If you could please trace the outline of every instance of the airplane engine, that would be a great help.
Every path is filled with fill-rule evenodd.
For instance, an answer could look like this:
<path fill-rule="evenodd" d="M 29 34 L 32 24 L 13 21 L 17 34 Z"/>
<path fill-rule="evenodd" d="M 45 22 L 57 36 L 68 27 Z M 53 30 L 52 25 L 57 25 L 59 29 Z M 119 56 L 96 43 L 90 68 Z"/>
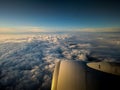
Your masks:
<path fill-rule="evenodd" d="M 81 61 L 61 61 L 56 64 L 53 75 L 52 82 L 51 90 L 120 90 L 120 64 L 113 64 L 105 62 L 93 62 L 89 63 Z"/>

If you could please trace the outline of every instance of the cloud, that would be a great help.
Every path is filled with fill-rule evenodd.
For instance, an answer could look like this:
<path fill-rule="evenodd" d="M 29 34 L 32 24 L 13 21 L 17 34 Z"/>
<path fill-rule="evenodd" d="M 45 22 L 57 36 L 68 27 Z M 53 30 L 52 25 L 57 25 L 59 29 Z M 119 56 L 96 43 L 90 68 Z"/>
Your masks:
<path fill-rule="evenodd" d="M 0 31 L 0 33 L 4 33 L 2 34 L 7 33 L 5 34 L 10 33 L 31 33 L 46 32 L 120 32 L 120 27 L 113 27 L 109 28 L 111 27 L 106 28 L 108 27 L 104 28 L 49 28 L 41 27 L 27 26 L 21 26 L 23 27 L 9 28 L 2 28 L 1 26 Z"/>
<path fill-rule="evenodd" d="M 25 26 L 27 27 L 22 27 L 18 29 L 22 31 L 20 32 L 46 32 L 46 29 L 39 27 L 35 27 L 27 26 L 29 27 Z"/>
<path fill-rule="evenodd" d="M 118 27 L 110 27 L 112 28 L 108 27 L 109 28 L 105 27 L 107 28 L 85 28 L 75 29 L 75 31 L 84 32 L 120 32 L 120 28 Z"/>
<path fill-rule="evenodd" d="M 46 90 L 50 90 L 52 78 L 53 71 L 56 63 L 61 60 L 76 60 L 89 61 L 89 57 L 90 58 L 92 62 L 95 59 L 90 57 L 91 56 L 90 54 L 96 55 L 96 52 L 98 56 L 99 50 L 101 53 L 99 54 L 105 55 L 108 53 L 112 53 L 109 51 L 114 49 L 108 49 L 109 46 L 108 44 L 109 43 L 105 44 L 105 40 L 98 43 L 97 35 L 93 34 L 90 37 L 88 34 L 83 36 L 79 33 L 74 35 L 68 34 L 64 33 L 66 34 L 48 34 L 32 35 L 28 35 L 27 37 L 23 35 L 19 35 L 22 37 L 17 38 L 7 39 L 6 41 L 4 40 L 0 42 L 0 90 Z M 112 62 L 116 62 L 116 59 L 106 58 L 108 59 L 103 58 L 101 59 L 107 61 Z M 97 47 L 100 45 L 107 45 L 108 47 Z M 119 54 L 118 49 L 114 52 L 118 54 Z M 91 39 L 92 36 L 95 39 Z M 15 43 L 19 41 L 21 42 L 17 43 Z M 113 57 L 113 54 L 110 55 Z M 16 36 L 18 35 L 14 35 L 14 37 Z M 105 38 L 106 34 L 103 38 Z"/>
<path fill-rule="evenodd" d="M 47 31 L 43 28 L 37 27 L 33 27 L 27 26 L 29 27 L 25 26 L 27 27 L 23 27 L 9 28 L 0 28 L 0 33 L 32 33 L 35 32 L 33 33 L 40 32 L 45 32 Z"/>
<path fill-rule="evenodd" d="M 60 48 L 58 47 L 60 43 L 57 42 L 64 41 L 66 37 L 67 36 L 68 39 L 68 35 L 40 35 L 34 36 L 29 35 L 29 37 L 25 38 L 22 36 L 18 39 L 14 39 L 13 37 L 14 43 L 13 41 L 11 42 L 4 43 L 5 41 L 1 42 L 0 49 L 0 61 L 1 59 L 0 66 L 0 89 L 3 90 L 11 90 L 13 87 L 14 89 L 15 90 L 40 90 L 49 90 L 51 85 L 52 73 L 56 62 L 58 62 L 61 57 Z M 26 40 L 26 42 L 16 43 L 14 42 L 21 40 Z M 27 39 L 28 41 L 30 37 L 31 39 L 32 37 L 31 42 L 27 42 Z M 7 41 L 11 41 L 9 39 Z M 53 44 L 55 45 L 53 48 Z"/>
<path fill-rule="evenodd" d="M 15 32 L 18 31 L 14 28 L 0 28 L 0 33 L 8 33 Z"/>

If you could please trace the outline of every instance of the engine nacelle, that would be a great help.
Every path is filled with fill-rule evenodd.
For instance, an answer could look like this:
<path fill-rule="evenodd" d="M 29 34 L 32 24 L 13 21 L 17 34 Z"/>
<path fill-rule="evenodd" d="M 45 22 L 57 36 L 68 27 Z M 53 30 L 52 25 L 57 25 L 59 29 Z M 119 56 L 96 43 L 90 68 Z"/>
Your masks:
<path fill-rule="evenodd" d="M 97 62 L 89 63 L 81 61 L 61 61 L 56 64 L 53 75 L 52 84 L 51 90 L 112 90 L 120 90 L 120 65 L 116 64 L 114 64 L 103 62 Z"/>

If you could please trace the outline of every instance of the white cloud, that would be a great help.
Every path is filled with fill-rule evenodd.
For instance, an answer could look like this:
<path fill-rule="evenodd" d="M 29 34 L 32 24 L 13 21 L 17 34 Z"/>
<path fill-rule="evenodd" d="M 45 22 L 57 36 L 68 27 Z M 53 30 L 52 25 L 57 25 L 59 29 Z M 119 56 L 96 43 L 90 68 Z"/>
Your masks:
<path fill-rule="evenodd" d="M 89 61 L 87 56 L 91 56 L 90 55 L 92 51 L 92 55 L 96 51 L 98 55 L 99 51 L 99 48 L 101 52 L 103 49 L 104 52 L 99 53 L 101 54 L 104 56 L 105 48 L 108 53 L 113 49 L 109 49 L 106 47 L 95 48 L 95 44 L 96 46 L 100 45 L 98 44 L 106 46 L 105 45 L 109 46 L 107 42 L 106 42 L 107 44 L 103 43 L 106 41 L 100 42 L 97 38 L 97 35 L 94 34 L 85 36 L 84 37 L 80 34 L 76 35 L 66 34 L 43 34 L 39 35 L 22 35 L 18 37 L 20 38 L 15 38 L 18 35 L 14 35 L 14 38 L 11 39 L 10 38 L 6 40 L 6 39 L 0 42 L 0 89 L 9 90 L 10 90 L 14 87 L 15 90 L 49 90 L 50 88 L 53 70 L 54 70 L 55 64 L 56 63 L 61 60 L 80 60 L 84 61 L 88 60 Z M 109 61 L 116 62 L 116 60 L 114 59 L 109 58 Z M 108 59 L 102 58 L 102 60 L 108 61 Z M 118 51 L 120 50 L 118 50 L 114 52 L 118 54 L 119 54 Z M 94 37 L 96 39 L 92 39 L 91 36 Z M 104 36 L 103 36 L 104 37 L 103 39 L 107 38 Z M 70 46 L 73 45 L 75 46 Z M 98 53 L 97 51 L 98 49 Z"/>

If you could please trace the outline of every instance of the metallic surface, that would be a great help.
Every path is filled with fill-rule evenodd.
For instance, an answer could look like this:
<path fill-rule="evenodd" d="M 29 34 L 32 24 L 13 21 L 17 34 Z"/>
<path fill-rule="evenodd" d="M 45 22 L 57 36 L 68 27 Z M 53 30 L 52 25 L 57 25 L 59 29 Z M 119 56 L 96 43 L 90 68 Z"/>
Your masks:
<path fill-rule="evenodd" d="M 58 63 L 57 63 L 54 71 L 52 83 L 52 87 L 51 90 L 120 90 L 119 81 L 120 83 L 120 76 L 115 74 L 112 74 L 107 71 L 106 70 L 110 68 L 111 67 L 112 69 L 112 66 L 110 66 L 109 68 L 109 63 L 105 64 L 103 64 L 102 63 L 100 67 L 98 63 L 94 64 L 96 63 L 88 63 L 81 61 L 62 61 Z M 102 65 L 103 65 L 105 70 L 106 71 L 103 70 L 99 70 L 96 68 L 101 68 Z M 106 66 L 107 64 L 108 66 Z M 94 66 L 95 65 L 97 66 Z"/>

